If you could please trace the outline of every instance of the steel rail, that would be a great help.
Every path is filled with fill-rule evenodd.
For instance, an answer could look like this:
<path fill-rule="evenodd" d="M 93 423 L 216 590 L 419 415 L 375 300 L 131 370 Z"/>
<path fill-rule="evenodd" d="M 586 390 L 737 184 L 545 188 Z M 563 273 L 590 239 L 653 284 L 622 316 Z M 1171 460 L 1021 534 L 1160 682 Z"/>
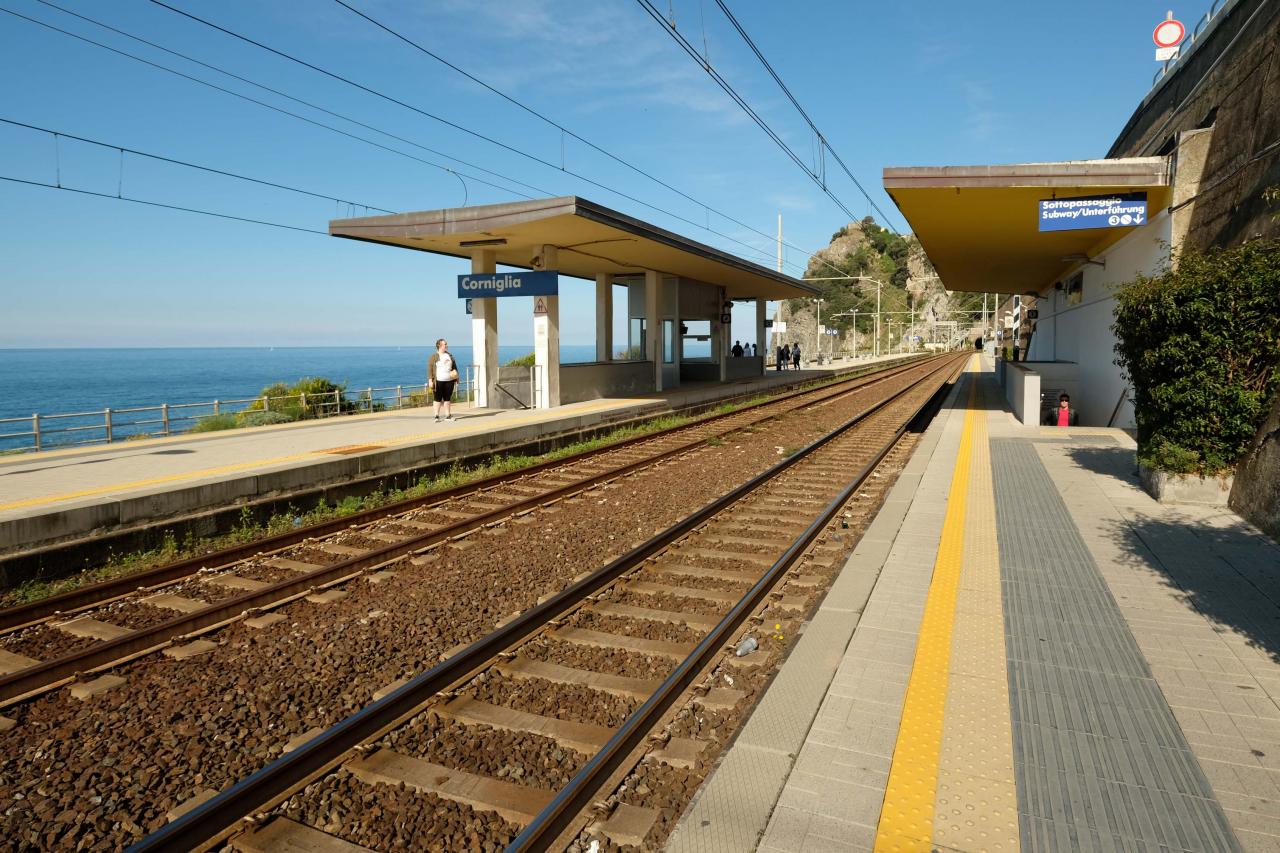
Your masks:
<path fill-rule="evenodd" d="M 574 821 L 599 793 L 599 789 L 652 730 L 662 716 L 735 634 L 741 622 L 752 612 L 851 498 L 923 412 L 942 401 L 950 387 L 945 380 L 938 390 L 915 411 L 852 480 L 821 512 L 818 517 L 744 595 L 739 601 L 695 647 L 689 655 L 662 683 L 654 694 L 628 717 L 601 750 L 590 759 L 506 848 L 507 853 L 547 850 Z"/>
<path fill-rule="evenodd" d="M 687 533 L 739 501 L 918 386 L 923 377 L 850 418 L 845 423 L 609 563 L 522 614 L 386 696 L 355 713 L 127 848 L 127 853 L 177 853 L 205 849 L 230 835 L 242 820 L 272 806 L 295 789 L 340 763 L 350 750 L 412 714 L 426 702 L 513 645 L 520 642 Z"/>
<path fill-rule="evenodd" d="M 670 449 L 575 481 L 406 539 L 377 547 L 360 554 L 217 602 L 195 612 L 181 614 L 147 627 L 0 676 L 0 703 L 28 698 L 82 672 L 98 669 L 160 647 L 169 641 L 228 621 L 244 613 L 264 609 L 300 593 L 468 533 L 498 519 L 538 507 L 701 446 L 707 439 L 700 437 Z M 900 371 L 851 388 L 845 388 L 819 398 L 813 404 L 865 389 L 934 361 L 915 363 Z M 768 415 L 752 425 L 797 411 L 793 409 Z"/>
<path fill-rule="evenodd" d="M 552 468 L 577 463 L 642 442 L 657 439 L 681 429 L 698 428 L 749 410 L 739 410 L 715 415 L 663 431 L 630 437 L 609 445 L 559 459 L 543 461 L 514 472 L 495 475 L 420 497 L 393 503 L 202 555 L 189 558 L 130 575 L 85 586 L 37 601 L 0 610 L 0 632 L 37 622 L 50 616 L 79 609 L 133 592 L 138 588 L 156 586 L 194 574 L 203 568 L 219 568 L 260 554 L 298 544 L 308 539 L 330 535 L 359 525 L 487 489 L 518 478 L 540 473 Z M 833 385 L 869 380 L 857 388 L 886 379 L 927 361 L 918 359 L 906 365 L 899 365 L 837 381 Z M 787 402 L 803 395 L 822 391 L 822 387 L 795 390 L 766 401 L 761 406 Z"/>

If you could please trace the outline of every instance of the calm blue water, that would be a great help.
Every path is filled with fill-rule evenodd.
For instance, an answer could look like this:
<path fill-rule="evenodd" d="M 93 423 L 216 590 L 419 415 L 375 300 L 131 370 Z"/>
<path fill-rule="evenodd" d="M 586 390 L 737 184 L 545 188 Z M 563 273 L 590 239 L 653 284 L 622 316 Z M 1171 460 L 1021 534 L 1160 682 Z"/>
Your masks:
<path fill-rule="evenodd" d="M 275 381 L 293 382 L 309 375 L 347 383 L 348 390 L 418 384 L 424 382 L 426 361 L 432 351 L 431 347 L 279 347 L 259 348 L 0 349 L 0 418 L 75 412 L 153 405 L 248 398 Z M 561 346 L 561 363 L 593 361 L 594 345 Z M 503 346 L 498 349 L 501 362 L 530 353 L 531 347 Z M 451 351 L 463 367 L 471 364 L 471 346 L 452 346 Z M 0 424 L 0 434 L 29 429 L 24 425 Z M 30 443 L 0 439 L 0 448 Z"/>

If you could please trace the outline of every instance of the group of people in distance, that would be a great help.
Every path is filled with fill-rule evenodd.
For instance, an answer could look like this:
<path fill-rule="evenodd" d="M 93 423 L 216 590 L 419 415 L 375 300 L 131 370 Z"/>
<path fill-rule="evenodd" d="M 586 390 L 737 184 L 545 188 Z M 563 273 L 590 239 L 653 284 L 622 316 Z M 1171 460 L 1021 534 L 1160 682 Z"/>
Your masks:
<path fill-rule="evenodd" d="M 781 370 L 789 368 L 799 370 L 801 361 L 801 349 L 799 343 L 785 345 L 777 347 L 776 358 L 776 369 Z"/>
<path fill-rule="evenodd" d="M 739 341 L 735 341 L 731 351 L 732 356 L 738 358 L 746 356 L 752 357 L 756 357 L 758 353 L 756 344 L 750 344 L 744 345 Z"/>

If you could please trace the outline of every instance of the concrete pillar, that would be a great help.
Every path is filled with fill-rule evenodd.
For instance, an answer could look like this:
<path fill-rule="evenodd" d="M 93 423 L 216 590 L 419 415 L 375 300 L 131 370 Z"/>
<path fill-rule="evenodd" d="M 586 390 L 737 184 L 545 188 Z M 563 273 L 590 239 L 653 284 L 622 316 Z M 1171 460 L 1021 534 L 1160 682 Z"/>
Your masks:
<path fill-rule="evenodd" d="M 534 311 L 535 375 L 537 386 L 535 408 L 542 409 L 560 406 L 559 295 L 534 297 Z M 556 246 L 544 245 L 541 250 L 542 270 L 558 270 L 558 251 Z M 539 304 L 545 306 L 545 313 L 538 313 Z"/>
<path fill-rule="evenodd" d="M 499 366 L 497 350 L 498 334 L 497 299 L 493 297 L 472 298 L 472 356 L 476 377 L 476 407 L 487 407 L 494 398 Z M 495 251 L 478 249 L 472 251 L 472 274 L 496 273 Z"/>
<path fill-rule="evenodd" d="M 646 333 L 646 356 L 652 363 L 654 373 L 655 391 L 663 391 L 662 330 L 661 310 L 663 289 L 663 279 L 661 273 L 647 269 L 644 274 L 644 313 Z"/>
<path fill-rule="evenodd" d="M 717 288 L 717 297 L 719 306 L 718 313 L 711 323 L 712 331 L 712 351 L 719 360 L 719 381 L 723 383 L 728 380 L 728 370 L 729 360 L 732 356 L 731 326 L 720 322 L 720 314 L 724 313 L 724 305 L 726 301 L 726 293 L 724 288 Z"/>
<path fill-rule="evenodd" d="M 610 272 L 596 275 L 596 360 L 600 362 L 611 361 L 613 356 L 613 276 Z"/>
<path fill-rule="evenodd" d="M 767 309 L 767 300 L 763 298 L 756 298 L 755 341 L 758 353 L 761 358 L 762 373 L 765 360 L 768 354 L 769 341 L 765 325 Z"/>

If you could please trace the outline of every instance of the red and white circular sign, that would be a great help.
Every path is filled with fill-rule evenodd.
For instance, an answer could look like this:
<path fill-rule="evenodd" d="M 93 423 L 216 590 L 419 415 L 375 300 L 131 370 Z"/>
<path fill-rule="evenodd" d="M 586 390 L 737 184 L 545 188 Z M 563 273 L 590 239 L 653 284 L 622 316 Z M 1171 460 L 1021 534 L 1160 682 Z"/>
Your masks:
<path fill-rule="evenodd" d="M 1167 48 L 1179 45 L 1185 36 L 1185 27 L 1180 21 L 1170 18 L 1159 23 L 1153 33 L 1153 39 L 1157 47 Z"/>

